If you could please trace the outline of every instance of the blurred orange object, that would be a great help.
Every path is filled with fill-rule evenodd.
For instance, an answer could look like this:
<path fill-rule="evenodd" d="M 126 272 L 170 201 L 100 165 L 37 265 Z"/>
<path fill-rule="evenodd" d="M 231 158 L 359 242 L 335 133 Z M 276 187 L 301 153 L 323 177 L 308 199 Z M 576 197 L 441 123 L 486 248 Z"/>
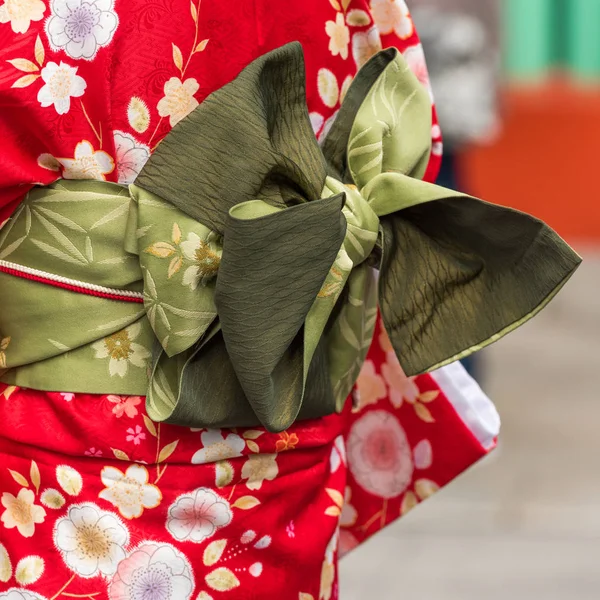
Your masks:
<path fill-rule="evenodd" d="M 462 153 L 459 165 L 461 176 L 469 192 L 496 203 L 526 211 L 545 221 L 567 239 L 600 241 L 600 189 L 597 180 L 600 174 L 599 148 L 600 142 L 600 85 L 583 87 L 563 79 L 555 78 L 550 82 L 533 86 L 510 87 L 504 91 L 504 110 L 503 129 L 497 140 L 490 146 L 472 148 Z"/>

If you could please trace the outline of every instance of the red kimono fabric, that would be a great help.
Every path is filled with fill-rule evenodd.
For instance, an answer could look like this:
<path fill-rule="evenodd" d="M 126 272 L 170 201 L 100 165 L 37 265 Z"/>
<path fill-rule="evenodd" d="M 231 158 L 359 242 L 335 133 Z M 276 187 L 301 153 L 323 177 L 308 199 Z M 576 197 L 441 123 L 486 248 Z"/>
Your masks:
<path fill-rule="evenodd" d="M 491 403 L 458 364 L 415 378 L 405 378 L 385 333 L 379 326 L 354 394 L 342 414 L 298 423 L 281 435 L 262 430 L 196 430 L 153 422 L 145 415 L 144 398 L 35 391 L 0 385 L 0 600 L 52 600 L 72 598 L 123 600 L 260 599 L 329 600 L 338 598 L 337 559 L 424 500 L 486 454 L 494 446 L 499 422 Z M 208 95 L 234 78 L 253 59 L 290 41 L 300 40 L 306 56 L 308 107 L 315 134 L 320 138 L 330 125 L 357 70 L 382 47 L 397 46 L 424 86 L 429 86 L 423 51 L 403 0 L 304 0 L 296 2 L 185 0 L 4 0 L 0 12 L 0 225 L 6 221 L 24 194 L 35 184 L 48 184 L 62 177 L 131 183 L 160 140 Z M 441 147 L 440 128 L 434 123 L 432 153 L 427 178 L 433 181 L 439 166 Z M 0 333 L 0 369 L 12 341 Z"/>

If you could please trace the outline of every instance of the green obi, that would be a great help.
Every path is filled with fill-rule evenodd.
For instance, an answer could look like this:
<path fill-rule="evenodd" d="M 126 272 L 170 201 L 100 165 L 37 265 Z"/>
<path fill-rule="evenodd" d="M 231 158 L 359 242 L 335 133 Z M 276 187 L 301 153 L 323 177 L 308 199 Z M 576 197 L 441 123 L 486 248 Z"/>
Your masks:
<path fill-rule="evenodd" d="M 173 128 L 129 188 L 107 182 L 62 180 L 51 186 L 32 190 L 0 233 L 0 381 L 16 385 L 54 391 L 146 395 L 148 414 L 155 420 L 197 427 L 264 426 L 271 431 L 282 431 L 298 419 L 321 417 L 340 410 L 355 382 L 370 345 L 378 311 L 406 374 L 424 373 L 482 348 L 529 319 L 555 295 L 581 260 L 548 226 L 530 216 L 421 181 L 430 155 L 431 109 L 427 94 L 395 49 L 379 53 L 358 73 L 322 146 L 317 145 L 308 116 L 301 45 L 292 43 L 257 59 L 232 82 L 216 92 Z"/>

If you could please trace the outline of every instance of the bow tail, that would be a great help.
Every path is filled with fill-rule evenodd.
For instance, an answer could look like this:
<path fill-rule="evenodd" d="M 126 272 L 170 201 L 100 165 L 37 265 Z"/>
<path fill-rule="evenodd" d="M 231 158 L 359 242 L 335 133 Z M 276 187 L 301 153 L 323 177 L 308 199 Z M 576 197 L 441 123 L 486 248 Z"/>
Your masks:
<path fill-rule="evenodd" d="M 411 188 L 412 205 L 381 218 L 382 254 L 380 285 L 380 304 L 383 321 L 404 371 L 409 375 L 423 373 L 468 355 L 495 341 L 530 319 L 550 301 L 578 267 L 581 259 L 553 230 L 537 219 L 515 210 L 490 204 L 443 188 L 401 176 L 395 176 L 399 186 L 395 194 L 405 196 L 407 186 Z"/>

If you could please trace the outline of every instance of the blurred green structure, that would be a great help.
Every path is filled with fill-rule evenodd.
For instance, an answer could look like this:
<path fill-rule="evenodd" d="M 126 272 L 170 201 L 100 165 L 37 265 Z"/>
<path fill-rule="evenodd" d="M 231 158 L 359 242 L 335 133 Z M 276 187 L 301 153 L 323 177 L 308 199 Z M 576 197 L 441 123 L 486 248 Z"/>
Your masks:
<path fill-rule="evenodd" d="M 565 70 L 577 79 L 584 80 L 600 80 L 600 0 L 502 0 L 505 65 L 508 76 L 513 79 L 530 80 L 542 79 L 550 73 L 558 69 Z"/>

